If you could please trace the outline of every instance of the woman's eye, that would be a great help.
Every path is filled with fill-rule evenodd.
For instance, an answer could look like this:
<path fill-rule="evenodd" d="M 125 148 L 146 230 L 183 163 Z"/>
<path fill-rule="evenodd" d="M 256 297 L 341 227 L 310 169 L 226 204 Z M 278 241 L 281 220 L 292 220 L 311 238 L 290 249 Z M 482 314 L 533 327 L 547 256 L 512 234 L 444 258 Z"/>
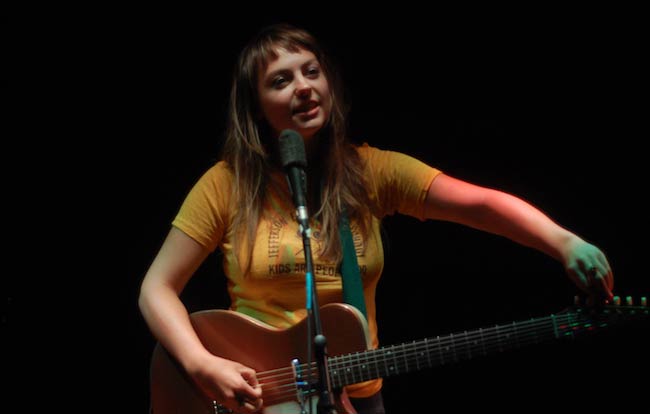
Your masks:
<path fill-rule="evenodd" d="M 307 72 L 308 75 L 318 75 L 320 72 L 320 68 L 316 67 L 312 67 L 308 69 Z"/>
<path fill-rule="evenodd" d="M 286 79 L 282 77 L 276 77 L 272 82 L 272 86 L 276 88 L 280 87 L 286 83 Z"/>

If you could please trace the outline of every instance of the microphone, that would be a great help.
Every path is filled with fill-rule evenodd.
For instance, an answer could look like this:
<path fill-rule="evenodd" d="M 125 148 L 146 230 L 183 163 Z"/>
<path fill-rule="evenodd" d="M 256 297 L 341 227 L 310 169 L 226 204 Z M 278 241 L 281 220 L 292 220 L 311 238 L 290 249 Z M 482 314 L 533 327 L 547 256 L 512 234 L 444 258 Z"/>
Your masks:
<path fill-rule="evenodd" d="M 296 131 L 289 129 L 284 129 L 279 136 L 279 148 L 281 164 L 286 173 L 296 209 L 296 218 L 301 227 L 301 232 L 306 232 L 308 237 L 310 232 L 307 209 L 306 196 L 306 176 L 305 169 L 307 165 L 305 148 L 302 136 Z"/>

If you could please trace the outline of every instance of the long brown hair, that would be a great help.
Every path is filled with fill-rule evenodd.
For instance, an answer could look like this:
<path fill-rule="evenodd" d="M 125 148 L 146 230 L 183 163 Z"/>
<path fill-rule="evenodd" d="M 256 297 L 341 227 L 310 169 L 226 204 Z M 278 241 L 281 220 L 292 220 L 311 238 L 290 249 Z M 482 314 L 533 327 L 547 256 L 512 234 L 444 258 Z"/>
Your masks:
<path fill-rule="evenodd" d="M 328 121 L 319 133 L 325 157 L 322 161 L 323 172 L 320 202 L 316 214 L 322 220 L 323 250 L 318 254 L 338 262 L 342 256 L 338 227 L 341 214 L 345 210 L 350 218 L 358 225 L 363 236 L 367 235 L 370 224 L 368 197 L 363 176 L 363 168 L 356 149 L 348 141 L 346 127 L 347 106 L 344 101 L 343 90 L 339 75 L 314 37 L 305 30 L 286 24 L 275 24 L 264 28 L 243 48 L 235 66 L 228 112 L 228 121 L 222 157 L 227 162 L 235 177 L 234 195 L 239 205 L 233 219 L 233 225 L 236 232 L 234 243 L 235 252 L 246 246 L 249 254 L 246 265 L 241 268 L 246 272 L 250 263 L 250 257 L 270 172 L 273 167 L 272 141 L 266 121 L 260 118 L 261 111 L 257 91 L 258 69 L 277 56 L 276 51 L 279 47 L 293 52 L 302 49 L 312 52 L 320 63 L 330 87 L 332 107 Z"/>

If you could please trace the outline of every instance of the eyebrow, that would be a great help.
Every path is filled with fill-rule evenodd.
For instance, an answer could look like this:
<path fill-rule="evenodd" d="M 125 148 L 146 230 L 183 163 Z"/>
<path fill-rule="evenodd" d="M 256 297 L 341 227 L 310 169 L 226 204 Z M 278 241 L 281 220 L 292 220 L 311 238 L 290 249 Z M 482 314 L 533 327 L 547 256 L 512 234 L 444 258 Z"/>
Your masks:
<path fill-rule="evenodd" d="M 275 76 L 282 73 L 287 71 L 289 69 L 285 68 L 280 68 L 269 73 L 265 76 L 265 80 L 267 80 L 271 79 Z M 308 66 L 314 63 L 318 64 L 320 67 L 320 63 L 317 58 L 313 58 L 306 61 L 299 66 L 302 68 Z"/>

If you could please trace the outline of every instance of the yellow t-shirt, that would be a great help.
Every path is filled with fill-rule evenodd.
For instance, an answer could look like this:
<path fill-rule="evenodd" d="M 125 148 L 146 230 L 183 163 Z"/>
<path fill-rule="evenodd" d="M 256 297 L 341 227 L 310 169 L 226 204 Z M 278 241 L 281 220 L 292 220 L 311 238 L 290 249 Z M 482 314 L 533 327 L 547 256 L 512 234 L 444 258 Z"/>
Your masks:
<path fill-rule="evenodd" d="M 272 177 L 255 240 L 249 273 L 244 275 L 240 266 L 242 256 L 235 255 L 232 246 L 233 230 L 230 225 L 237 207 L 231 199 L 232 175 L 225 162 L 220 161 L 207 171 L 194 186 L 186 198 L 172 224 L 210 250 L 220 249 L 223 253 L 224 270 L 227 277 L 232 310 L 246 314 L 277 328 L 288 328 L 306 317 L 305 302 L 305 265 L 302 237 L 294 217 L 295 209 L 284 174 L 280 173 Z M 367 238 L 363 240 L 353 220 L 351 228 L 362 279 L 372 349 L 378 347 L 375 302 L 375 290 L 384 265 L 384 258 L 380 230 L 380 219 L 396 212 L 423 219 L 423 202 L 431 182 L 441 172 L 412 157 L 397 152 L 381 150 L 365 144 L 357 149 L 365 166 L 364 172 L 371 203 L 370 210 L 373 215 L 370 231 Z M 312 218 L 312 249 L 314 276 L 317 287 L 319 305 L 342 302 L 342 282 L 337 264 L 323 259 L 317 255 L 321 242 L 320 223 Z M 381 378 L 345 387 L 349 395 L 358 398 L 370 396 L 381 389 Z"/>

